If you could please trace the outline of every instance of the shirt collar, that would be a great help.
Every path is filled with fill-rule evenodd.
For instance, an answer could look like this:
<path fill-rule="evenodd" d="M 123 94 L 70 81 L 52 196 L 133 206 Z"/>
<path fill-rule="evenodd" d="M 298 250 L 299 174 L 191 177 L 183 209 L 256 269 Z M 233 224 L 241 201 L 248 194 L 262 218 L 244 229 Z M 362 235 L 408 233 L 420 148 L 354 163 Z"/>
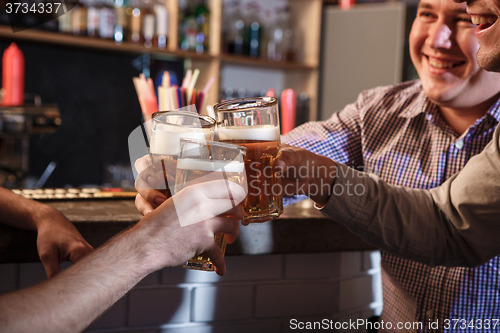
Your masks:
<path fill-rule="evenodd" d="M 497 124 L 500 122 L 500 97 L 489 110 L 487 113 L 488 114 L 494 119 L 495 119 Z"/>
<path fill-rule="evenodd" d="M 401 113 L 401 117 L 405 118 L 410 119 L 414 118 L 422 114 L 434 114 L 439 111 L 437 105 L 430 101 L 427 97 L 421 85 L 418 86 L 420 90 L 416 99 L 415 99 L 413 107 L 407 107 L 405 111 Z"/>
<path fill-rule="evenodd" d="M 416 103 L 415 107 L 407 107 L 405 111 L 401 113 L 401 117 L 405 118 L 410 119 L 414 118 L 422 114 L 427 114 L 428 119 L 434 122 L 438 116 L 439 112 L 439 107 L 434 103 L 428 99 L 420 83 L 420 88 L 421 90 L 415 102 Z M 477 125 L 485 119 L 489 118 L 494 120 L 494 125 L 500 123 L 500 97 L 488 111 L 485 116 L 479 119 L 474 126 Z"/>

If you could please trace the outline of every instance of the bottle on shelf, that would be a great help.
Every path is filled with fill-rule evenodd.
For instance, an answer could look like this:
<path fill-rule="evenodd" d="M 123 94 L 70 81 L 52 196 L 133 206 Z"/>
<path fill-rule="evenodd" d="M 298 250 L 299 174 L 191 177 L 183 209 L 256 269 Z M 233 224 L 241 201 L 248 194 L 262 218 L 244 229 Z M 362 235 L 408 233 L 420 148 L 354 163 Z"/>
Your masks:
<path fill-rule="evenodd" d="M 228 14 L 229 18 L 225 26 L 224 39 L 223 43 L 225 53 L 239 55 L 243 55 L 247 53 L 246 49 L 247 45 L 246 23 L 242 14 L 241 13 L 240 5 L 238 1 L 234 1 L 229 3 Z"/>
<path fill-rule="evenodd" d="M 105 0 L 100 7 L 99 18 L 100 16 L 99 29 L 99 37 L 105 39 L 114 39 L 114 31 L 116 18 L 114 9 L 113 4 L 113 0 Z"/>
<path fill-rule="evenodd" d="M 248 44 L 246 48 L 248 51 L 248 55 L 252 58 L 258 58 L 261 54 L 262 25 L 259 17 L 260 13 L 260 5 L 256 2 L 250 2 L 247 9 L 248 15 L 247 21 L 248 21 L 246 32 L 247 36 L 246 40 Z"/>
<path fill-rule="evenodd" d="M 99 36 L 100 10 L 98 7 L 97 1 L 95 0 L 88 0 L 87 3 L 87 15 L 86 19 L 87 21 L 86 27 L 87 25 L 87 36 L 92 37 L 97 37 Z"/>
<path fill-rule="evenodd" d="M 58 25 L 58 31 L 61 33 L 71 34 L 72 32 L 72 14 L 71 12 L 67 12 L 67 13 L 60 15 L 57 17 Z"/>
<path fill-rule="evenodd" d="M 127 5 L 126 0 L 114 0 L 114 7 L 115 17 L 114 32 L 113 37 L 116 43 L 120 44 L 124 41 L 129 37 L 129 22 L 127 14 Z"/>
<path fill-rule="evenodd" d="M 303 55 L 303 32 L 299 29 L 298 29 L 291 12 L 290 8 L 286 6 L 285 11 L 285 16 L 284 20 L 288 21 L 288 29 L 285 34 L 285 40 L 289 40 L 286 44 L 289 46 L 286 49 L 286 61 L 293 62 L 297 62 L 302 61 Z"/>
<path fill-rule="evenodd" d="M 281 61 L 297 61 L 295 39 L 296 33 L 293 28 L 290 21 L 290 11 L 288 6 L 284 8 L 278 9 L 276 24 L 270 27 L 267 38 L 267 44 L 266 51 L 268 60 Z"/>
<path fill-rule="evenodd" d="M 161 49 L 165 49 L 167 46 L 169 28 L 168 25 L 169 24 L 168 17 L 168 13 L 167 9 L 163 3 L 160 1 L 154 5 L 154 10 L 156 18 L 156 31 L 154 40 L 154 44 Z"/>
<path fill-rule="evenodd" d="M 143 22 L 142 29 L 144 44 L 145 47 L 150 48 L 153 44 L 153 40 L 155 36 L 155 14 L 150 0 L 145 0 L 143 3 L 143 8 L 142 12 Z"/>
<path fill-rule="evenodd" d="M 195 10 L 196 0 L 187 0 L 182 3 L 179 17 L 180 47 L 183 51 L 192 51 L 196 50 L 196 37 L 198 32 L 198 28 L 196 18 Z"/>
<path fill-rule="evenodd" d="M 208 51 L 209 43 L 209 39 L 210 21 L 209 23 L 210 16 L 210 12 L 207 4 L 207 0 L 199 0 L 198 4 L 195 11 L 196 19 L 198 28 L 198 32 L 196 38 L 196 53 L 202 53 Z"/>
<path fill-rule="evenodd" d="M 206 0 L 188 0 L 182 2 L 179 20 L 180 44 L 180 48 L 185 51 L 194 51 L 198 53 L 206 52 L 208 48 L 210 24 L 209 20 L 210 12 Z"/>
<path fill-rule="evenodd" d="M 71 11 L 72 33 L 75 35 L 86 35 L 87 31 L 87 8 L 84 2 L 78 2 L 73 8 Z"/>
<path fill-rule="evenodd" d="M 130 3 L 131 7 L 130 14 L 130 41 L 134 43 L 140 43 L 142 38 L 141 37 L 142 22 L 143 18 L 142 15 L 142 11 L 140 7 L 140 0 L 131 0 Z"/>

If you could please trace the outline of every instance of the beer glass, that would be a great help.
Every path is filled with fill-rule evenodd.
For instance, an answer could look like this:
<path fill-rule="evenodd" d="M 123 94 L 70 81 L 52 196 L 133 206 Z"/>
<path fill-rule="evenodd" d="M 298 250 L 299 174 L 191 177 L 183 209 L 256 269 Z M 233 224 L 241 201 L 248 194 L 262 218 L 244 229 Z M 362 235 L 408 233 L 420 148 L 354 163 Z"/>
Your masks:
<path fill-rule="evenodd" d="M 195 138 L 207 140 L 213 140 L 215 129 L 215 120 L 210 117 L 200 115 L 194 112 L 186 111 L 163 111 L 153 113 L 149 146 L 150 157 L 152 161 L 153 171 L 158 179 L 163 179 L 164 183 L 159 190 L 162 190 L 169 198 L 173 190 L 175 173 L 181 138 Z"/>
<path fill-rule="evenodd" d="M 280 138 L 279 115 L 277 99 L 273 97 L 259 97 L 257 98 L 247 98 L 235 99 L 220 103 L 214 106 L 218 129 L 218 137 L 221 142 L 227 142 L 245 146 L 247 150 L 245 164 L 248 187 L 248 194 L 244 203 L 244 212 L 243 225 L 256 222 L 263 222 L 275 219 L 283 213 L 283 197 L 280 179 L 276 176 L 273 164 L 280 149 Z"/>
<path fill-rule="evenodd" d="M 190 139 L 184 138 L 180 140 L 180 150 L 177 162 L 177 170 L 175 180 L 175 194 L 186 187 L 204 182 L 218 180 L 222 179 L 234 182 L 244 187 L 246 186 L 244 158 L 246 154 L 246 148 L 241 146 L 219 142 Z M 184 264 L 184 267 L 197 270 L 210 271 L 214 271 L 214 266 L 211 260 L 205 253 L 201 253 Z M 226 238 L 224 234 L 219 234 L 215 236 L 215 240 L 224 255 L 226 247 Z M 238 204 L 232 201 L 230 206 L 237 208 Z M 226 216 L 230 216 L 232 211 L 228 211 Z M 181 221 L 182 217 L 180 214 L 179 218 Z"/>

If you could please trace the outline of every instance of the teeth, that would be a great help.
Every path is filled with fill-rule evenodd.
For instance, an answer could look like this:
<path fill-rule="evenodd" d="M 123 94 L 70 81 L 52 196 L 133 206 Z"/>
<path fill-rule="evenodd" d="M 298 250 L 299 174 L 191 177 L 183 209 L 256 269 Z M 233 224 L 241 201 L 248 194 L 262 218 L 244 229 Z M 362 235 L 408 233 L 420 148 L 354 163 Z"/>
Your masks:
<path fill-rule="evenodd" d="M 431 66 L 438 68 L 452 68 L 454 65 L 454 63 L 440 61 L 436 59 L 429 58 L 429 62 Z"/>
<path fill-rule="evenodd" d="M 488 24 L 492 24 L 496 21 L 496 17 L 487 16 L 487 17 L 476 15 L 471 15 L 471 20 L 473 24 L 477 25 Z"/>

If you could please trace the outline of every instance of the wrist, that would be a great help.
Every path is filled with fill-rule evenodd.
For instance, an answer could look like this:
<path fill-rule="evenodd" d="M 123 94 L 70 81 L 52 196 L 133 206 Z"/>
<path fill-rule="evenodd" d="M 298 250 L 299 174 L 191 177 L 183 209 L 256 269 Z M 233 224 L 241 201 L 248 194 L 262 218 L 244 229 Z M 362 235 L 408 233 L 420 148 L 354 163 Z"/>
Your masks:
<path fill-rule="evenodd" d="M 166 219 L 172 220 L 176 216 L 175 209 L 173 212 L 169 210 L 170 214 L 162 215 L 160 210 L 156 209 L 143 218 L 132 228 L 128 231 L 130 239 L 130 244 L 141 244 L 135 247 L 140 261 L 138 265 L 146 275 L 165 267 L 175 266 L 173 254 L 169 252 L 176 249 L 171 246 L 170 238 L 171 230 L 167 227 L 172 221 L 165 222 L 161 220 Z"/>
<path fill-rule="evenodd" d="M 37 230 L 39 230 L 45 226 L 49 224 L 53 224 L 62 218 L 65 219 L 63 215 L 55 209 L 47 205 L 42 204 L 38 202 L 36 202 L 30 206 L 30 210 L 28 214 L 28 218 L 32 226 Z"/>
<path fill-rule="evenodd" d="M 312 184 L 311 188 L 317 189 L 314 195 L 308 195 L 314 201 L 316 206 L 323 207 L 328 201 L 332 193 L 335 182 L 336 176 L 336 163 L 332 160 L 326 157 L 321 156 L 319 165 L 321 166 L 310 181 Z"/>

